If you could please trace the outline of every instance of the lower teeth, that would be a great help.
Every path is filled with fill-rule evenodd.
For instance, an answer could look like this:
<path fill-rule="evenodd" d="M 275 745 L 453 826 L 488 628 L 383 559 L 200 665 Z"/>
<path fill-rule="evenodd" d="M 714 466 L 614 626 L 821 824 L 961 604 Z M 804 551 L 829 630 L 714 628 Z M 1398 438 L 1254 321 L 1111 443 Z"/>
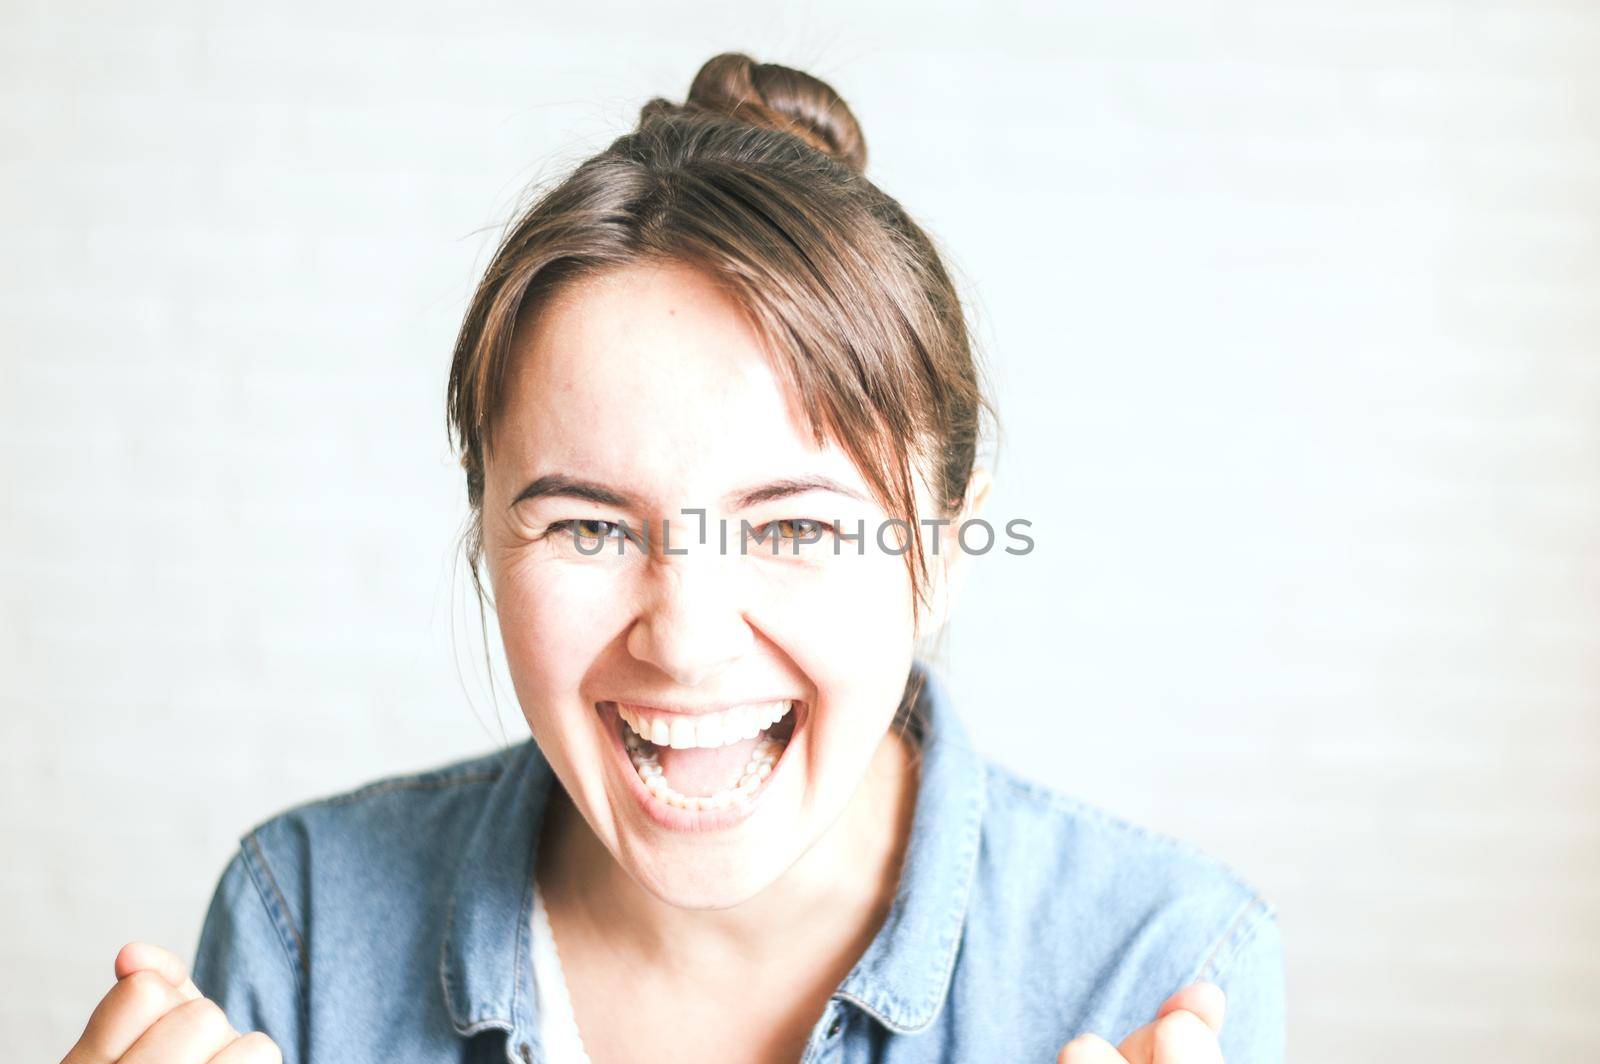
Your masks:
<path fill-rule="evenodd" d="M 648 789 L 665 803 L 692 811 L 715 810 L 732 807 L 743 810 L 749 806 L 752 795 L 770 775 L 777 760 L 786 744 L 764 737 L 758 743 L 751 757 L 732 786 L 709 795 L 683 795 L 667 783 L 655 754 L 646 752 L 644 743 L 624 722 L 623 733 L 630 760 Z"/>

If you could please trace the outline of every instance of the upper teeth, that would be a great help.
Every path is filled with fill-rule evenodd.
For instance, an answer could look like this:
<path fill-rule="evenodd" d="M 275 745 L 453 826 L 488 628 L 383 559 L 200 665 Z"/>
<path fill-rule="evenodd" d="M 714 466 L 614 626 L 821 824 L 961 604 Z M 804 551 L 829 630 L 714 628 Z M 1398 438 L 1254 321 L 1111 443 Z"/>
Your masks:
<path fill-rule="evenodd" d="M 657 745 L 675 748 L 718 747 L 753 738 L 785 715 L 793 704 L 790 700 L 740 705 L 722 711 L 690 717 L 679 714 L 663 714 L 619 704 L 618 713 L 636 735 Z"/>

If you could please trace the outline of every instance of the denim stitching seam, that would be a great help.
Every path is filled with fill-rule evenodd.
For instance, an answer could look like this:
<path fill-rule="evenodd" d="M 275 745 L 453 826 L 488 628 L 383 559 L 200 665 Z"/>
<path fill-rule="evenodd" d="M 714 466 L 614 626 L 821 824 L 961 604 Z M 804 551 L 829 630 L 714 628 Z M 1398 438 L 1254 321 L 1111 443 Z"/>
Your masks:
<path fill-rule="evenodd" d="M 272 899 L 263 898 L 281 938 L 286 931 L 293 944 L 293 956 L 298 960 L 297 981 L 302 971 L 309 977 L 309 960 L 303 940 L 294 924 L 286 899 L 267 861 L 256 834 L 252 832 L 244 838 L 248 846 L 247 861 L 252 869 L 252 879 L 257 866 L 271 891 Z M 253 851 L 254 857 L 250 858 L 248 851 Z M 259 881 L 256 889 L 262 890 Z M 284 947 L 288 949 L 289 943 L 285 942 Z"/>
<path fill-rule="evenodd" d="M 1194 978 L 1214 981 L 1227 966 L 1253 938 L 1257 931 L 1271 914 L 1271 907 L 1262 896 L 1255 896 L 1247 901 L 1197 970 Z M 1259 918 L 1251 919 L 1252 914 L 1258 914 Z"/>
<path fill-rule="evenodd" d="M 898 1033 L 913 1034 L 925 1029 L 936 1018 L 942 998 L 936 997 L 916 1006 L 918 1011 L 931 1010 L 925 1019 L 914 1025 L 904 1024 L 889 1016 L 889 1012 L 899 1013 L 906 1003 L 898 994 L 888 991 L 876 996 L 872 1003 L 853 993 L 839 991 L 835 996 L 873 1013 L 886 1027 Z M 952 907 L 965 891 L 969 900 L 980 834 L 979 828 L 987 792 L 987 786 L 980 786 L 972 803 L 968 807 L 964 830 L 964 847 L 960 857 L 968 873 L 960 883 L 955 884 L 949 897 Z M 947 954 L 940 990 L 947 995 L 956 960 L 958 941 L 967 916 L 963 904 L 961 919 L 955 924 L 954 931 L 939 939 L 939 950 Z"/>

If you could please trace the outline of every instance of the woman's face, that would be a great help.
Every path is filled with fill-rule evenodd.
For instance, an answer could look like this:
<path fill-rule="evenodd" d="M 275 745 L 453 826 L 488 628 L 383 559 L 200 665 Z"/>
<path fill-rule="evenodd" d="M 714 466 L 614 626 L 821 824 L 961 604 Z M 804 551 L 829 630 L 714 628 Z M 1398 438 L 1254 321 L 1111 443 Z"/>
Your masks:
<path fill-rule="evenodd" d="M 753 896 L 784 873 L 840 816 L 889 730 L 915 649 L 909 577 L 893 528 L 876 535 L 885 515 L 848 457 L 833 445 L 816 450 L 807 439 L 738 306 L 703 275 L 685 266 L 626 267 L 567 287 L 516 334 L 507 401 L 487 466 L 483 516 L 485 557 L 512 681 L 533 735 L 588 825 L 631 877 L 663 900 L 692 909 L 730 906 Z M 670 741 L 656 755 L 666 783 L 681 794 L 706 795 L 733 785 L 755 743 L 728 727 L 696 731 L 712 710 L 793 700 L 794 706 L 772 729 L 775 739 L 792 730 L 769 776 L 719 809 L 695 812 L 663 799 L 629 758 L 620 706 L 639 707 L 668 726 Z M 866 534 L 860 545 L 827 534 L 806 544 L 812 521 Z M 730 746 L 676 749 L 675 725 L 709 743 L 735 739 Z M 649 535 L 648 548 L 622 537 L 623 522 L 637 539 Z M 754 531 L 739 549 L 743 520 Z"/>

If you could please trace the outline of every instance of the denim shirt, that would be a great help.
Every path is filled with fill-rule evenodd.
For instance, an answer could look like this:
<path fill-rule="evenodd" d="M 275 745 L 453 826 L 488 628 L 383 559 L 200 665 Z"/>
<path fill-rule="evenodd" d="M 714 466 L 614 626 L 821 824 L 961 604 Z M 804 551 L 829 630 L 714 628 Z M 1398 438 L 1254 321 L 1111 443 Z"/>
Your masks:
<path fill-rule="evenodd" d="M 1166 996 L 1197 978 L 1217 982 L 1229 999 L 1220 1041 L 1228 1064 L 1277 1064 L 1285 1053 L 1282 944 L 1272 906 L 1220 863 L 1182 844 L 1138 828 L 990 762 L 971 746 L 936 672 L 917 661 L 911 680 L 922 679 L 909 726 L 922 748 L 917 796 L 899 886 L 882 926 L 817 1018 L 801 1059 L 803 1063 L 1054 1062 L 1063 1043 L 1088 1030 L 1116 1042 L 1151 1019 Z M 381 1062 L 559 1063 L 541 1052 L 530 936 L 537 840 L 554 773 L 532 738 L 498 753 L 368 785 L 282 812 L 249 831 L 222 874 L 203 924 L 192 978 L 240 1031 L 263 1030 L 278 1043 L 287 1064 L 377 1064 Z"/>

